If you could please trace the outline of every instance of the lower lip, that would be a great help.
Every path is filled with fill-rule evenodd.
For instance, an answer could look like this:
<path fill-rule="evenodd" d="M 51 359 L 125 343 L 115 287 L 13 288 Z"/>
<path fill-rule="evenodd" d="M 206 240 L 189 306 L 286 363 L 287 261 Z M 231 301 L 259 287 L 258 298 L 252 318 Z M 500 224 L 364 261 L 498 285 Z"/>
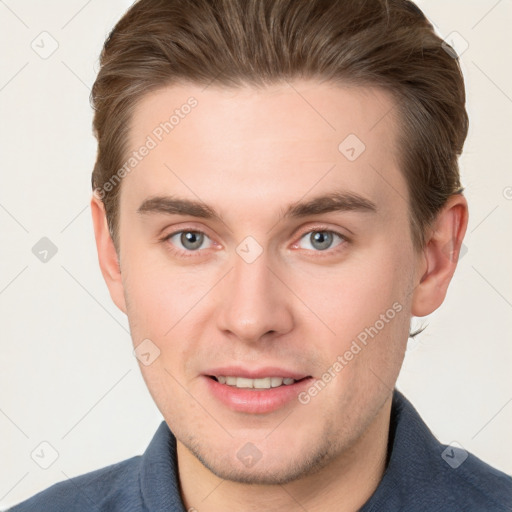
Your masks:
<path fill-rule="evenodd" d="M 299 393 L 311 385 L 313 378 L 309 377 L 290 385 L 283 385 L 275 388 L 265 389 L 244 389 L 222 384 L 208 376 L 204 376 L 209 392 L 215 396 L 218 400 L 231 409 L 235 411 L 256 414 L 260 414 L 272 412 L 295 400 L 298 401 L 298 397 Z"/>

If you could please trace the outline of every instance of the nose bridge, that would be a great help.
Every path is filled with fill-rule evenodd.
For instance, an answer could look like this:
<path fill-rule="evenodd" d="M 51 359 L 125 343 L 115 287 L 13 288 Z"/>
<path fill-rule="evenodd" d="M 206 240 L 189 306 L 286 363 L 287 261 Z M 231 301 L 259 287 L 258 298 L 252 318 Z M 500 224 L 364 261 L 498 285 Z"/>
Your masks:
<path fill-rule="evenodd" d="M 284 333 L 290 330 L 293 322 L 290 302 L 286 295 L 286 289 L 270 268 L 271 264 L 267 251 L 259 250 L 260 254 L 255 254 L 255 246 L 251 247 L 250 240 L 248 245 L 241 243 L 233 257 L 233 268 L 224 281 L 222 292 L 221 310 L 218 315 L 218 325 L 221 330 L 230 332 L 243 341 L 256 341 L 269 332 Z"/>

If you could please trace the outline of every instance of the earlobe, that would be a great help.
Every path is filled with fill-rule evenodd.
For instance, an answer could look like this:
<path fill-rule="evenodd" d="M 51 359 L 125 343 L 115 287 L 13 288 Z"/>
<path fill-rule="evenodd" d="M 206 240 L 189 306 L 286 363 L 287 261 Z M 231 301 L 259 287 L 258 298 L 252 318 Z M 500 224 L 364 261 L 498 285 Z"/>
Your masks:
<path fill-rule="evenodd" d="M 126 307 L 121 272 L 118 255 L 116 250 L 109 230 L 103 202 L 93 193 L 90 204 L 99 262 L 101 271 L 110 293 L 112 299 L 120 310 L 126 313 Z"/>
<path fill-rule="evenodd" d="M 450 197 L 445 205 L 438 215 L 429 236 L 428 240 L 421 256 L 421 267 L 418 267 L 420 273 L 413 296 L 411 312 L 413 316 L 421 317 L 430 314 L 440 306 L 444 300 L 451 280 L 456 268 L 461 247 L 466 231 L 468 220 L 468 208 L 466 199 L 461 193 Z"/>

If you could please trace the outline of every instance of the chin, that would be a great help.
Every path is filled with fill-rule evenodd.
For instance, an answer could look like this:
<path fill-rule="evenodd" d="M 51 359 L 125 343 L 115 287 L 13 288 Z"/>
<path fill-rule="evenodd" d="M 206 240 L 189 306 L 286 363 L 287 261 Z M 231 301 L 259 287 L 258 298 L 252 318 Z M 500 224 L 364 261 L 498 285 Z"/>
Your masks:
<path fill-rule="evenodd" d="M 333 444 L 325 442 L 321 445 L 309 447 L 309 453 L 297 448 L 297 445 L 290 444 L 298 453 L 293 454 L 287 449 L 265 454 L 265 450 L 261 451 L 249 442 L 236 452 L 227 450 L 221 455 L 210 450 L 201 443 L 192 441 L 185 444 L 191 453 L 210 471 L 219 478 L 237 483 L 259 485 L 283 485 L 316 473 L 328 464 L 336 456 L 333 452 Z"/>

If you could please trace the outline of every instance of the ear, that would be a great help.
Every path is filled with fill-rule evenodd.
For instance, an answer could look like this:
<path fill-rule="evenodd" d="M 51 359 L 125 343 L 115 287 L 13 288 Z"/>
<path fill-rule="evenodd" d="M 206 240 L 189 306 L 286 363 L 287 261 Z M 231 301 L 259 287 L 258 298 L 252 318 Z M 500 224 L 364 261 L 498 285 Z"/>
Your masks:
<path fill-rule="evenodd" d="M 429 235 L 426 245 L 419 260 L 418 273 L 418 284 L 415 289 L 413 296 L 411 312 L 413 316 L 421 317 L 429 314 L 436 310 L 443 302 L 450 282 L 457 266 L 459 254 L 462 242 L 465 235 L 468 221 L 468 207 L 466 198 L 461 194 L 457 194 L 450 197 L 445 205 L 438 215 Z"/>
<path fill-rule="evenodd" d="M 104 205 L 97 195 L 93 193 L 90 204 L 99 262 L 102 274 L 109 290 L 111 298 L 118 308 L 126 314 L 126 307 L 124 295 L 124 289 L 122 281 L 119 259 L 109 230 Z"/>

